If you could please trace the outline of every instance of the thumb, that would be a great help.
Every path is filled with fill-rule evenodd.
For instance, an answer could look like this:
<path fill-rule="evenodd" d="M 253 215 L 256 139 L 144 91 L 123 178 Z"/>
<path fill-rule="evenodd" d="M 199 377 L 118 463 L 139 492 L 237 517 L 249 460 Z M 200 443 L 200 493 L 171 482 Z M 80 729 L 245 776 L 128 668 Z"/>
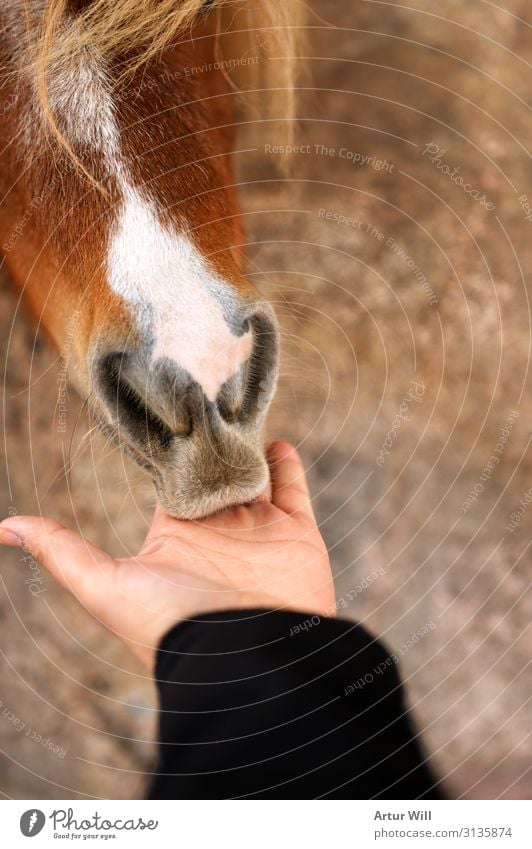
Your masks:
<path fill-rule="evenodd" d="M 0 523 L 0 543 L 18 547 L 29 553 L 51 573 L 57 581 L 81 600 L 90 604 L 92 599 L 96 597 L 99 580 L 114 566 L 114 561 L 104 552 L 91 544 L 77 533 L 50 519 L 34 517 L 17 516 L 6 519 Z"/>

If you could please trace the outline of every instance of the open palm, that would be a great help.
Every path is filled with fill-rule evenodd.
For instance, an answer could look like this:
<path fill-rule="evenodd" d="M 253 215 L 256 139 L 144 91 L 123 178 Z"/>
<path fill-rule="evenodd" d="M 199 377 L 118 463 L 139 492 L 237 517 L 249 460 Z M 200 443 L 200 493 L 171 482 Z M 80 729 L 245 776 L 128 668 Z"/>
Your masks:
<path fill-rule="evenodd" d="M 190 522 L 170 517 L 157 507 L 143 546 L 137 555 L 130 558 L 114 559 L 76 533 L 49 519 L 19 516 L 9 518 L 0 524 L 0 542 L 25 547 L 92 613 L 127 644 L 142 659 L 153 667 L 156 648 L 165 632 L 179 621 L 215 611 L 248 608 L 293 609 L 320 614 L 330 614 L 334 608 L 334 594 L 328 554 L 313 515 L 303 467 L 295 449 L 287 443 L 279 442 L 271 445 L 269 454 L 272 480 L 272 502 L 265 497 L 250 504 L 232 508 L 200 521 Z"/>

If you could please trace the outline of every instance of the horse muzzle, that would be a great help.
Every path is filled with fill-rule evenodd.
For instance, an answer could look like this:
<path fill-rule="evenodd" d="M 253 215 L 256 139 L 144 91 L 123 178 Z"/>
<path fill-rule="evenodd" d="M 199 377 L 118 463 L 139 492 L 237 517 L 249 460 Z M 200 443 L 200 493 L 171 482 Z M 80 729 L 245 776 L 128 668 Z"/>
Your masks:
<path fill-rule="evenodd" d="M 206 392 L 204 387 L 178 363 L 166 357 L 154 357 L 154 341 L 148 338 L 135 339 L 131 346 L 97 344 L 91 353 L 89 366 L 94 408 L 103 430 L 127 453 L 152 474 L 161 505 L 170 514 L 180 518 L 198 519 L 229 506 L 248 502 L 263 492 L 268 482 L 268 468 L 264 456 L 263 431 L 266 415 L 275 390 L 278 370 L 278 328 L 272 311 L 264 304 L 246 319 L 244 331 L 251 334 L 248 359 L 240 363 L 214 394 Z"/>

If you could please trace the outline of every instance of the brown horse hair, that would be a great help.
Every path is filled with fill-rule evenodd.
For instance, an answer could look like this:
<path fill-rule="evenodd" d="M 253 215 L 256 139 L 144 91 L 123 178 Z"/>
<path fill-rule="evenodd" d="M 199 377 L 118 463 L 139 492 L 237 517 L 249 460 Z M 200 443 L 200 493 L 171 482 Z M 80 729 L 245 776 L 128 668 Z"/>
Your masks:
<path fill-rule="evenodd" d="M 38 99 L 45 122 L 52 134 L 88 180 L 105 194 L 105 190 L 85 168 L 58 125 L 49 99 L 49 79 L 51 71 L 81 57 L 88 51 L 104 60 L 117 60 L 126 55 L 130 57 L 122 72 L 122 80 L 159 55 L 177 39 L 191 37 L 194 27 L 207 15 L 215 15 L 215 34 L 219 45 L 221 33 L 235 31 L 244 51 L 254 50 L 268 61 L 246 66 L 246 72 L 252 75 L 250 87 L 261 93 L 261 107 L 267 102 L 272 115 L 281 116 L 283 133 L 289 140 L 295 116 L 295 85 L 298 56 L 301 48 L 305 7 L 302 0 L 177 0 L 57 0 L 45 0 L 43 12 L 35 32 L 28 0 L 24 0 L 28 47 L 30 51 L 28 66 L 35 72 Z M 236 22 L 238 13 L 244 13 L 246 23 Z"/>

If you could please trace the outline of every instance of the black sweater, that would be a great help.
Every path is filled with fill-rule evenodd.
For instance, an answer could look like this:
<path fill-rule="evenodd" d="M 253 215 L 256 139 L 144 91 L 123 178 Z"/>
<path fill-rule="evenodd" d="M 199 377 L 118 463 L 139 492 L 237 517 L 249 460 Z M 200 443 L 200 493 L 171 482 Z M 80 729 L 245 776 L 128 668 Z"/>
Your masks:
<path fill-rule="evenodd" d="M 151 785 L 150 798 L 351 798 L 355 799 L 390 798 L 399 799 L 440 798 L 444 796 L 426 761 L 404 704 L 404 694 L 396 666 L 386 649 L 361 626 L 351 622 L 299 613 L 261 610 L 242 610 L 209 614 L 175 626 L 163 639 L 158 651 L 156 674 L 160 703 L 159 732 L 159 764 Z"/>

